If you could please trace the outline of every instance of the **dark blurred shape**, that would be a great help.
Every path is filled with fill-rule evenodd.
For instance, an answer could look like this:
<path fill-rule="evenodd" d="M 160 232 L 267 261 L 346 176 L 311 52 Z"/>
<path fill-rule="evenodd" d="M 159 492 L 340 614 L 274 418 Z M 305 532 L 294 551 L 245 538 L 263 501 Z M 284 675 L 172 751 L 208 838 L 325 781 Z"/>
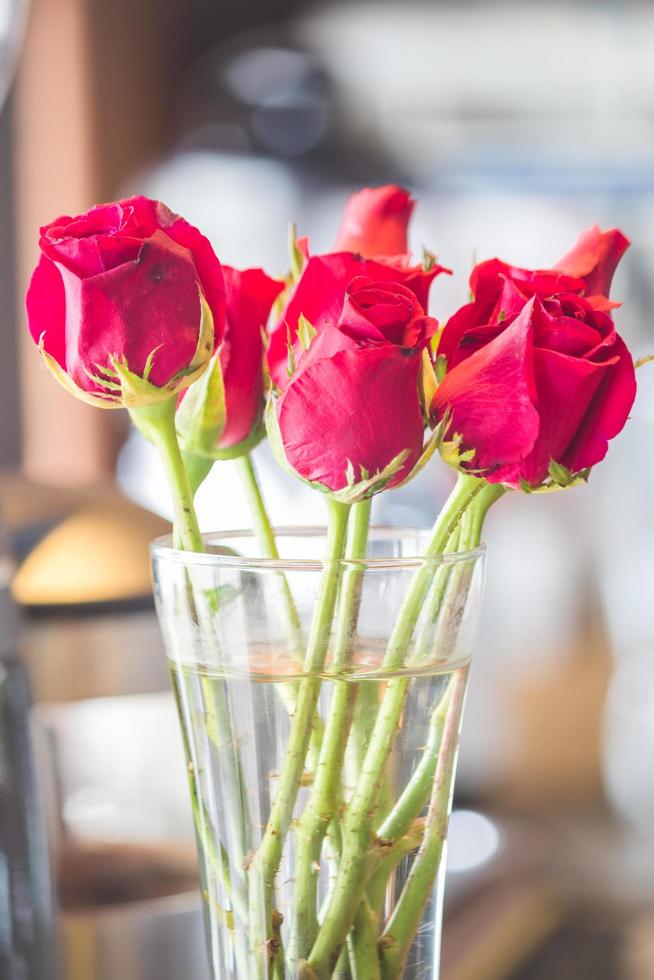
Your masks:
<path fill-rule="evenodd" d="M 166 845 L 149 845 L 124 842 L 93 844 L 86 842 L 67 845 L 60 857 L 58 871 L 58 890 L 60 903 L 65 909 L 100 907 L 150 900 L 195 891 L 199 886 L 196 849 L 192 840 L 173 847 Z"/>
<path fill-rule="evenodd" d="M 581 978 L 593 980 L 637 980 L 634 974 L 626 974 L 622 971 L 620 954 L 621 940 L 620 920 L 596 912 L 575 916 L 552 935 L 542 947 L 527 959 L 518 970 L 502 976 L 502 980 L 576 980 Z M 484 980 L 491 980 L 490 975 Z"/>
<path fill-rule="evenodd" d="M 333 97 L 328 77 L 315 56 L 295 45 L 289 32 L 277 29 L 250 33 L 218 45 L 206 52 L 189 75 L 182 96 L 178 116 L 182 148 L 210 149 L 221 152 L 247 152 L 281 158 L 302 157 L 319 149 L 323 153 L 331 135 Z"/>
<path fill-rule="evenodd" d="M 57 972 L 54 956 L 54 935 L 52 897 L 47 850 L 29 728 L 30 696 L 26 673 L 17 651 L 18 635 L 15 613 L 9 591 L 9 569 L 7 555 L 2 550 L 0 560 L 0 713 L 0 905 L 2 920 L 0 931 L 0 975 L 5 980 L 55 980 Z"/>
<path fill-rule="evenodd" d="M 309 152 L 320 143 L 327 129 L 329 118 L 328 104 L 324 91 L 324 81 L 309 57 L 302 52 L 288 48 L 261 46 L 246 50 L 226 61 L 223 71 L 224 81 L 237 99 L 252 106 L 251 129 L 263 149 L 280 156 L 296 156 Z"/>

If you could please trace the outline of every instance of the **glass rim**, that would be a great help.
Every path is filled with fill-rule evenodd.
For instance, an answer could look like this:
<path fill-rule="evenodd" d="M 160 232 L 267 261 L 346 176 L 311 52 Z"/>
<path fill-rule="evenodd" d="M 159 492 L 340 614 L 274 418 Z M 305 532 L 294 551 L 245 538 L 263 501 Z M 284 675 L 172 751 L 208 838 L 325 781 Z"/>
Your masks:
<path fill-rule="evenodd" d="M 172 533 L 155 538 L 149 546 L 152 560 L 188 565 L 278 571 L 320 571 L 324 568 L 325 560 L 321 558 L 281 558 L 277 559 L 220 554 L 211 552 L 194 552 L 174 547 L 172 543 Z M 375 570 L 417 569 L 426 565 L 455 565 L 478 560 L 486 554 L 486 545 L 482 542 L 477 548 L 455 552 L 447 552 L 433 556 L 417 555 L 413 556 L 370 558 L 342 558 L 338 560 L 341 564 Z M 411 535 L 427 538 L 430 529 L 415 527 L 384 525 L 370 525 L 370 535 L 377 535 L 377 540 L 387 540 Z M 287 525 L 273 528 L 275 536 L 297 538 L 325 537 L 327 529 L 324 525 Z M 256 535 L 252 529 L 235 529 L 203 533 L 202 538 L 206 544 L 218 545 L 222 542 L 238 539 L 256 540 Z"/>

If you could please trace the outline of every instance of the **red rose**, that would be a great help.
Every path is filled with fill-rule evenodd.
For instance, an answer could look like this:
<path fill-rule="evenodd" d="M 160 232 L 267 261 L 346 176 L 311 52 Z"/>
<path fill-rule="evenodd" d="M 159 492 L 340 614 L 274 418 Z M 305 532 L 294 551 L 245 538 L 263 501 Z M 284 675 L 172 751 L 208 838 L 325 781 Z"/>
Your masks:
<path fill-rule="evenodd" d="M 295 371 L 274 408 L 276 423 L 270 430 L 272 444 L 281 453 L 282 461 L 304 480 L 331 492 L 365 496 L 405 481 L 423 454 L 424 424 L 418 389 L 422 352 L 437 327 L 436 321 L 426 316 L 411 290 L 399 283 L 376 283 L 361 277 L 352 283 L 337 326 L 327 325 L 300 358 Z"/>
<path fill-rule="evenodd" d="M 220 449 L 232 447 L 246 438 L 261 422 L 264 400 L 264 377 L 263 366 L 264 344 L 263 338 L 273 303 L 283 289 L 284 282 L 270 278 L 262 269 L 237 270 L 223 265 L 227 302 L 226 328 L 219 354 L 222 368 L 225 391 L 226 423 L 219 442 Z"/>
<path fill-rule="evenodd" d="M 278 387 L 283 387 L 287 379 L 288 351 L 290 341 L 294 357 L 298 358 L 302 350 L 297 335 L 299 318 L 303 315 L 319 333 L 328 325 L 337 323 L 348 287 L 354 278 L 362 276 L 379 283 L 390 282 L 401 283 L 412 291 L 423 309 L 427 310 L 430 284 L 438 274 L 450 271 L 432 261 L 420 265 L 413 263 L 407 250 L 406 231 L 414 203 L 408 192 L 394 185 L 364 190 L 351 196 L 346 207 L 342 226 L 333 253 L 309 257 L 307 241 L 303 238 L 296 243 L 303 267 L 298 280 L 288 297 L 281 315 L 272 328 L 267 356 L 271 376 Z"/>
<path fill-rule="evenodd" d="M 227 307 L 224 336 L 211 368 L 190 388 L 183 391 L 177 417 L 177 427 L 183 444 L 198 453 L 213 458 L 238 455 L 240 444 L 246 442 L 248 449 L 261 428 L 264 403 L 264 334 L 272 305 L 284 286 L 284 282 L 270 278 L 262 269 L 239 270 L 223 265 Z"/>
<path fill-rule="evenodd" d="M 448 438 L 455 438 L 460 451 L 475 453 L 462 465 L 485 476 L 488 481 L 516 487 L 540 485 L 551 473 L 551 463 L 560 464 L 556 472 L 575 474 L 595 465 L 605 456 L 609 442 L 624 426 L 635 397 L 635 375 L 632 359 L 609 314 L 595 308 L 589 300 L 570 292 L 542 299 L 535 296 L 525 304 L 518 315 L 499 322 L 473 325 L 459 333 L 455 358 L 449 359 L 447 372 L 432 401 L 432 421 L 448 420 Z"/>
<path fill-rule="evenodd" d="M 596 225 L 582 233 L 574 247 L 555 267 L 563 273 L 584 279 L 585 283 L 585 295 L 590 296 L 599 295 L 608 297 L 613 276 L 618 263 L 631 243 L 619 229 L 602 230 Z"/>
<path fill-rule="evenodd" d="M 204 370 L 222 334 L 224 319 L 224 286 L 221 266 L 206 238 L 198 230 L 157 202 L 140 197 L 96 207 L 76 218 L 62 217 L 41 229 L 40 247 L 42 255 L 27 292 L 27 308 L 30 330 L 53 373 L 64 386 L 79 397 L 103 407 L 137 406 L 156 402 L 187 386 Z"/>
<path fill-rule="evenodd" d="M 561 293 L 571 293 L 586 297 L 597 310 L 608 310 L 617 305 L 608 299 L 612 277 L 619 260 L 629 245 L 625 236 L 617 229 L 601 232 L 597 225 L 582 234 L 572 251 L 551 270 L 530 270 L 512 266 L 498 259 L 487 260 L 475 266 L 470 277 L 470 286 L 473 300 L 460 309 L 448 322 L 439 346 L 439 355 L 446 356 L 449 371 L 470 353 L 469 346 L 483 343 L 483 327 L 510 321 L 533 295 L 543 299 Z M 466 350 L 460 347 L 465 336 Z"/>
<path fill-rule="evenodd" d="M 354 278 L 363 277 L 380 284 L 387 282 L 400 283 L 411 291 L 423 309 L 427 306 L 429 287 L 435 276 L 445 270 L 437 264 L 427 270 L 421 266 L 410 265 L 402 258 L 393 263 L 365 259 L 352 253 L 344 252 L 310 257 L 303 272 L 270 336 L 267 358 L 271 375 L 277 386 L 283 387 L 287 379 L 288 349 L 289 339 L 297 358 L 302 350 L 296 334 L 300 316 L 304 316 L 319 333 L 327 326 L 337 323 L 342 308 L 347 288 Z"/>
<path fill-rule="evenodd" d="M 407 190 L 396 185 L 386 185 L 381 187 L 363 189 L 351 195 L 346 205 L 341 225 L 334 244 L 334 250 L 354 252 L 366 257 L 403 255 L 408 253 L 407 230 L 415 202 Z"/>

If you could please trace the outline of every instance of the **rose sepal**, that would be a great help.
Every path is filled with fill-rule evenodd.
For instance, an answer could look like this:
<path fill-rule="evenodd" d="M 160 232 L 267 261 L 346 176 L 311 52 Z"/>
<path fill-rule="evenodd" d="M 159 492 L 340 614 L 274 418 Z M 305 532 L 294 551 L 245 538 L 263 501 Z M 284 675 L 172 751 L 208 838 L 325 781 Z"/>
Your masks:
<path fill-rule="evenodd" d="M 106 397 L 91 394 L 78 387 L 69 375 L 63 370 L 55 359 L 44 348 L 44 331 L 38 345 L 38 349 L 49 371 L 62 387 L 70 394 L 82 401 L 94 407 L 105 409 L 113 409 L 122 407 L 120 400 L 116 395 L 108 392 Z M 104 381 L 108 385 L 114 383 Z"/>
<path fill-rule="evenodd" d="M 215 462 L 233 460 L 247 455 L 266 437 L 266 427 L 262 424 L 258 424 L 247 437 L 238 443 L 224 449 L 215 448 L 209 453 L 195 452 L 182 448 L 182 453 L 189 481 L 194 495 L 211 471 Z"/>
<path fill-rule="evenodd" d="M 265 438 L 266 428 L 262 421 L 256 424 L 246 437 L 233 445 L 219 449 L 218 444 L 226 422 L 226 410 L 224 380 L 218 351 L 212 360 L 210 368 L 187 392 L 177 409 L 176 424 L 181 446 L 185 456 L 196 456 L 213 462 L 236 459 L 250 452 Z M 187 403 L 191 398 L 195 399 L 188 407 Z"/>
<path fill-rule="evenodd" d="M 418 389 L 421 406 L 423 414 L 426 424 L 429 424 L 429 407 L 431 404 L 438 386 L 438 378 L 433 361 L 428 348 L 424 348 L 422 354 L 421 366 L 418 378 Z"/>
<path fill-rule="evenodd" d="M 568 468 L 552 459 L 549 464 L 548 477 L 537 486 L 533 486 L 524 480 L 520 480 L 520 491 L 530 494 L 537 493 L 549 493 L 587 484 L 592 468 L 589 467 L 573 473 Z"/>
<path fill-rule="evenodd" d="M 333 499 L 347 505 L 352 505 L 370 497 L 383 490 L 395 474 L 400 471 L 410 454 L 410 450 L 402 450 L 382 469 L 369 478 L 364 469 L 361 474 L 363 479 L 354 483 L 354 466 L 348 461 L 347 477 L 348 483 L 346 487 L 337 491 L 333 491 L 317 483 L 310 484 L 325 493 Z"/>
<path fill-rule="evenodd" d="M 442 422 L 432 432 L 424 446 L 421 454 L 413 467 L 404 478 L 404 479 L 395 485 L 394 490 L 403 486 L 416 477 L 429 461 L 437 450 L 443 445 L 443 441 Z"/>
<path fill-rule="evenodd" d="M 213 356 L 207 369 L 199 379 L 189 386 L 177 408 L 176 417 L 176 427 L 182 450 L 185 454 L 202 456 L 214 459 L 213 450 L 225 427 L 226 417 L 225 389 L 219 349 Z"/>
<path fill-rule="evenodd" d="M 308 259 L 308 242 L 306 238 L 298 238 L 296 225 L 292 222 L 289 226 L 288 233 L 288 241 L 289 263 L 290 267 L 289 276 L 290 285 L 294 285 L 299 280 Z"/>
<path fill-rule="evenodd" d="M 242 440 L 238 443 L 223 449 L 214 449 L 212 453 L 211 458 L 216 461 L 223 461 L 237 459 L 251 452 L 266 436 L 266 428 L 264 424 L 260 423 Z"/>

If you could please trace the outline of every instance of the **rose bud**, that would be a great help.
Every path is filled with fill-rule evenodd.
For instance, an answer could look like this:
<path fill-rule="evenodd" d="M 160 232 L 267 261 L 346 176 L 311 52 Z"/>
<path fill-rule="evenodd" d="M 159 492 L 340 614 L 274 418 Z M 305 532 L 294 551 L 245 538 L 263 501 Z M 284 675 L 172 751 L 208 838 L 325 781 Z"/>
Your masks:
<path fill-rule="evenodd" d="M 609 442 L 624 426 L 635 397 L 635 374 L 631 355 L 616 331 L 611 316 L 580 296 L 569 293 L 542 299 L 533 296 L 514 318 L 493 324 L 470 325 L 459 338 L 455 356 L 432 400 L 432 421 L 446 428 L 445 458 L 491 482 L 526 489 L 551 484 L 568 485 L 605 457 Z"/>
<path fill-rule="evenodd" d="M 618 305 L 608 298 L 613 273 L 619 260 L 630 243 L 618 229 L 603 232 L 596 226 L 581 234 L 576 247 L 552 270 L 530 270 L 512 266 L 498 259 L 487 260 L 475 266 L 470 277 L 470 287 L 473 299 L 450 318 L 439 345 L 439 356 L 446 359 L 448 371 L 471 352 L 468 346 L 475 343 L 473 329 L 481 330 L 483 326 L 510 322 L 533 295 L 543 299 L 561 293 L 570 293 L 586 297 L 593 307 L 599 310 L 609 310 Z M 460 349 L 463 342 L 468 349 Z"/>
<path fill-rule="evenodd" d="M 271 332 L 267 356 L 271 378 L 281 388 L 286 383 L 289 354 L 297 360 L 302 350 L 297 334 L 301 316 L 306 318 L 319 334 L 326 325 L 338 321 L 347 288 L 354 278 L 362 276 L 376 282 L 399 282 L 412 291 L 423 309 L 427 309 L 431 283 L 436 276 L 450 271 L 436 263 L 433 256 L 427 254 L 422 264 L 413 263 L 407 248 L 407 226 L 414 204 L 408 192 L 396 186 L 391 186 L 365 190 L 350 197 L 333 253 L 309 257 L 307 240 L 301 239 L 293 244 L 297 252 L 297 281 L 286 299 L 285 305 Z"/>
<path fill-rule="evenodd" d="M 221 267 L 207 239 L 195 228 L 157 201 L 139 197 L 96 207 L 76 218 L 62 217 L 41 229 L 40 246 L 42 255 L 32 277 L 27 296 L 27 308 L 30 331 L 51 371 L 65 388 L 83 400 L 104 408 L 136 408 L 166 400 L 188 385 L 204 371 L 222 334 L 224 319 L 224 285 Z"/>
<path fill-rule="evenodd" d="M 262 422 L 264 403 L 264 337 L 272 305 L 284 286 L 283 282 L 269 277 L 262 269 L 239 270 L 223 265 L 226 299 L 226 316 L 223 340 L 208 371 L 182 394 L 177 413 L 177 428 L 183 448 L 211 459 L 232 458 L 250 450 L 265 434 Z"/>
<path fill-rule="evenodd" d="M 366 257 L 404 255 L 408 253 L 407 234 L 408 224 L 416 202 L 407 190 L 396 185 L 386 185 L 381 187 L 363 189 L 351 195 L 346 205 L 341 225 L 334 244 L 334 250 L 354 252 Z"/>
<path fill-rule="evenodd" d="M 406 481 L 430 456 L 434 446 L 424 447 L 424 418 L 419 393 L 419 379 L 423 352 L 437 327 L 436 321 L 425 315 L 413 292 L 401 283 L 376 283 L 362 277 L 352 282 L 337 325 L 329 324 L 311 341 L 276 404 L 271 400 L 267 412 L 270 441 L 282 465 L 308 483 L 349 503 Z"/>
<path fill-rule="evenodd" d="M 583 278 L 585 285 L 585 296 L 599 295 L 608 297 L 614 273 L 621 258 L 631 244 L 621 230 L 615 228 L 603 231 L 596 225 L 583 232 L 572 250 L 554 267 L 567 275 Z"/>

